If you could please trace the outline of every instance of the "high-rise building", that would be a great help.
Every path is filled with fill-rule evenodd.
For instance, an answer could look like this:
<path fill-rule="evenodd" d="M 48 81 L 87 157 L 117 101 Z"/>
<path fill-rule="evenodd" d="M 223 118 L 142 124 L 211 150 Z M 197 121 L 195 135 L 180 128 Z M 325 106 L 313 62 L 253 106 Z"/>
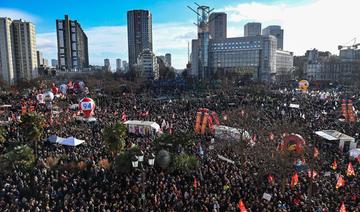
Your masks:
<path fill-rule="evenodd" d="M 14 65 L 13 56 L 12 33 L 12 22 L 10 18 L 0 18 L 0 76 L 4 82 L 10 85 L 12 85 L 16 83 L 15 69 Z"/>
<path fill-rule="evenodd" d="M 13 62 L 14 60 L 15 66 L 16 78 L 18 82 L 23 81 L 27 81 L 38 77 L 37 53 L 36 52 L 36 39 L 35 26 L 31 22 L 27 22 L 22 20 L 14 20 L 12 23 L 14 57 Z"/>
<path fill-rule="evenodd" d="M 65 70 L 72 71 L 81 70 L 84 68 L 88 68 L 89 64 L 88 47 L 88 40 L 86 35 L 77 20 L 70 20 L 68 16 L 69 15 L 65 15 L 65 19 L 61 20 L 56 20 L 57 37 L 58 53 L 58 61 L 60 70 Z"/>
<path fill-rule="evenodd" d="M 54 59 L 52 59 L 51 62 L 52 67 L 57 68 L 58 66 L 58 60 Z"/>
<path fill-rule="evenodd" d="M 116 71 L 121 71 L 121 59 L 116 59 Z"/>
<path fill-rule="evenodd" d="M 131 70 L 136 62 L 137 64 L 137 59 L 139 55 L 143 50 L 148 49 L 152 52 L 153 48 L 152 41 L 152 16 L 150 11 L 144 10 L 132 10 L 127 12 L 127 19 L 128 41 L 128 47 L 129 67 Z"/>
<path fill-rule="evenodd" d="M 272 36 L 276 37 L 277 41 L 277 49 L 283 49 L 284 30 L 280 28 L 282 27 L 281 26 L 273 25 L 271 26 L 269 26 L 263 29 L 262 33 L 266 36 L 272 35 Z"/>
<path fill-rule="evenodd" d="M 158 65 L 156 56 L 152 53 L 150 49 L 145 49 L 144 51 L 139 54 L 137 61 L 137 71 L 139 72 L 138 75 L 143 79 L 147 81 L 155 80 L 159 79 L 159 65 Z"/>
<path fill-rule="evenodd" d="M 127 61 L 122 61 L 122 65 L 124 72 L 127 72 L 129 67 L 128 68 L 128 64 Z"/>
<path fill-rule="evenodd" d="M 49 67 L 49 63 L 48 59 L 45 59 L 44 57 L 43 62 L 43 66 L 45 67 Z"/>
<path fill-rule="evenodd" d="M 223 39 L 227 38 L 227 14 L 223 12 L 213 12 L 215 13 L 211 13 L 209 17 L 209 28 L 210 38 L 213 39 Z"/>
<path fill-rule="evenodd" d="M 245 24 L 244 29 L 244 35 L 245 37 L 252 36 L 256 36 L 261 35 L 261 23 L 253 22 Z"/>
<path fill-rule="evenodd" d="M 44 65 L 44 61 L 42 60 L 44 60 L 42 52 L 38 51 L 37 52 L 37 63 L 39 67 Z"/>
<path fill-rule="evenodd" d="M 165 63 L 167 67 L 171 67 L 172 66 L 171 59 L 171 55 L 172 54 L 168 53 L 166 54 L 165 55 Z"/>
<path fill-rule="evenodd" d="M 108 59 L 104 59 L 104 70 L 107 71 L 111 71 L 111 69 L 110 60 Z"/>

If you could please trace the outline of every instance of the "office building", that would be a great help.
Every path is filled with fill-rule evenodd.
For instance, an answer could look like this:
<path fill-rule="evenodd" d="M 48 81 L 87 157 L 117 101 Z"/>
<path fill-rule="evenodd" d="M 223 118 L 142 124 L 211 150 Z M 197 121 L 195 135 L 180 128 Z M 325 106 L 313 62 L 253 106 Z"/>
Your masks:
<path fill-rule="evenodd" d="M 12 85 L 16 83 L 15 69 L 14 64 L 13 50 L 14 50 L 12 42 L 12 20 L 9 18 L 0 18 L 0 76 L 2 80 L 6 83 L 10 85 Z"/>
<path fill-rule="evenodd" d="M 43 66 L 45 67 L 49 67 L 49 63 L 48 59 L 45 59 L 44 57 L 43 62 Z"/>
<path fill-rule="evenodd" d="M 171 55 L 172 54 L 168 53 L 166 54 L 165 55 L 165 63 L 167 67 L 171 67 L 172 66 L 171 59 Z"/>
<path fill-rule="evenodd" d="M 209 27 L 210 39 L 223 39 L 227 38 L 227 14 L 223 12 L 214 12 L 216 13 L 211 13 L 209 17 Z"/>
<path fill-rule="evenodd" d="M 152 52 L 153 48 L 152 41 L 152 16 L 150 11 L 144 10 L 132 10 L 127 12 L 127 19 L 128 41 L 128 55 L 129 59 L 128 61 L 130 70 L 132 70 L 133 66 L 137 63 L 137 59 L 140 53 L 142 53 L 146 48 Z"/>
<path fill-rule="evenodd" d="M 66 71 L 80 71 L 84 68 L 88 68 L 89 64 L 88 47 L 88 40 L 86 35 L 77 20 L 70 20 L 67 14 L 63 20 L 56 20 L 57 37 L 58 53 L 58 61 L 60 69 Z"/>
<path fill-rule="evenodd" d="M 293 52 L 284 51 L 279 49 L 277 50 L 276 51 L 276 81 L 279 82 L 286 82 L 295 79 L 294 57 Z"/>
<path fill-rule="evenodd" d="M 261 23 L 253 22 L 245 24 L 244 29 L 244 37 L 253 36 L 257 36 L 261 35 Z"/>
<path fill-rule="evenodd" d="M 137 68 L 138 76 L 142 79 L 146 81 L 150 81 L 159 79 L 159 66 L 157 62 L 157 58 L 152 52 L 150 49 L 146 49 L 138 56 L 137 63 Z"/>
<path fill-rule="evenodd" d="M 110 60 L 108 59 L 104 59 L 104 70 L 107 71 L 111 71 L 111 69 Z"/>
<path fill-rule="evenodd" d="M 54 59 L 52 59 L 51 62 L 51 64 L 53 68 L 57 68 L 58 66 L 58 60 Z"/>
<path fill-rule="evenodd" d="M 264 36 L 268 36 L 271 35 L 275 37 L 276 37 L 277 41 L 277 49 L 281 49 L 282 51 L 283 47 L 284 31 L 285 30 L 281 29 L 281 26 L 273 25 L 271 26 L 269 26 L 263 29 L 262 33 Z"/>

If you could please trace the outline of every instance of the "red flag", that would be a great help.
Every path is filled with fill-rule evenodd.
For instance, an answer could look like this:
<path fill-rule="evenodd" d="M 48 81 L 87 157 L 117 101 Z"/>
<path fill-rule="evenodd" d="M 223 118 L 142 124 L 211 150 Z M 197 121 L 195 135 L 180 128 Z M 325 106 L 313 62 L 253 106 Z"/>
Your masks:
<path fill-rule="evenodd" d="M 295 174 L 292 176 L 291 181 L 291 187 L 293 187 L 298 184 L 298 175 L 296 171 Z"/>
<path fill-rule="evenodd" d="M 336 189 L 338 189 L 340 187 L 344 186 L 345 182 L 342 176 L 343 175 L 340 175 L 336 184 Z"/>
<path fill-rule="evenodd" d="M 346 209 L 343 201 L 340 207 L 339 212 L 346 212 Z"/>
<path fill-rule="evenodd" d="M 241 198 L 238 205 L 238 207 L 240 210 L 240 212 L 247 212 L 247 210 Z"/>
<path fill-rule="evenodd" d="M 197 186 L 197 180 L 195 176 L 194 178 L 194 182 L 193 183 L 194 189 L 196 192 Z"/>
<path fill-rule="evenodd" d="M 354 170 L 351 162 L 349 162 L 347 169 L 347 176 L 355 176 L 355 171 Z"/>
<path fill-rule="evenodd" d="M 255 133 L 252 137 L 252 139 L 255 143 L 257 139 L 257 135 Z"/>
<path fill-rule="evenodd" d="M 271 183 L 271 186 L 274 182 L 274 178 L 270 173 L 268 176 L 268 181 L 270 185 Z"/>
<path fill-rule="evenodd" d="M 317 158 L 319 156 L 319 152 L 317 148 L 315 146 L 314 149 L 314 158 Z"/>
<path fill-rule="evenodd" d="M 334 160 L 331 167 L 334 171 L 335 170 L 337 169 L 337 164 L 336 160 Z"/>
<path fill-rule="evenodd" d="M 126 122 L 127 120 L 127 116 L 125 112 L 122 112 L 122 117 L 121 118 L 123 122 Z"/>

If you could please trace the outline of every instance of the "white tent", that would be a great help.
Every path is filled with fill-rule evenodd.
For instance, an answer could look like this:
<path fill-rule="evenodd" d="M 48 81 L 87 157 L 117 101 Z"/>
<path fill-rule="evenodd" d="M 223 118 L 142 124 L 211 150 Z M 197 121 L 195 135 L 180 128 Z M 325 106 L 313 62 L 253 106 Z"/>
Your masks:
<path fill-rule="evenodd" d="M 335 130 L 324 130 L 320 131 L 317 131 L 314 133 L 328 141 L 334 142 L 338 142 L 339 143 L 338 147 L 340 150 L 344 150 L 344 146 L 347 145 L 349 145 L 349 150 L 355 149 L 357 147 L 357 143 L 353 137 L 347 135 L 342 133 Z"/>
<path fill-rule="evenodd" d="M 154 135 L 160 131 L 160 126 L 155 122 L 145 121 L 133 120 L 129 120 L 124 123 L 127 127 L 129 132 L 132 133 L 136 134 L 147 135 L 149 134 Z"/>
<path fill-rule="evenodd" d="M 51 136 L 47 139 L 50 143 L 59 143 L 63 141 L 65 139 L 56 135 L 53 135 Z"/>
<path fill-rule="evenodd" d="M 58 144 L 69 146 L 77 146 L 85 142 L 84 140 L 80 140 L 73 137 L 69 137 L 65 139 Z"/>
<path fill-rule="evenodd" d="M 251 138 L 250 134 L 246 131 L 244 130 L 226 126 L 222 125 L 215 125 L 215 136 L 216 138 L 234 140 L 250 140 Z"/>
<path fill-rule="evenodd" d="M 357 149 L 353 149 L 349 151 L 349 156 L 355 158 L 357 158 L 360 154 L 360 148 L 355 148 Z"/>

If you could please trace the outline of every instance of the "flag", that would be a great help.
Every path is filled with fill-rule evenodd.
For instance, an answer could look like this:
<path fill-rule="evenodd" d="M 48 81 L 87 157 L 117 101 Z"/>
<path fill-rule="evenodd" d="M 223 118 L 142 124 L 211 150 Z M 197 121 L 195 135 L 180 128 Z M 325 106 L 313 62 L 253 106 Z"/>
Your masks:
<path fill-rule="evenodd" d="M 274 182 L 274 178 L 270 173 L 268 176 L 268 183 L 272 185 Z"/>
<path fill-rule="evenodd" d="M 127 120 L 127 116 L 125 112 L 122 112 L 122 117 L 121 118 L 123 122 L 126 122 Z"/>
<path fill-rule="evenodd" d="M 257 138 L 257 135 L 255 134 L 253 134 L 252 139 L 252 141 L 256 142 Z"/>
<path fill-rule="evenodd" d="M 197 188 L 197 180 L 195 175 L 193 185 L 194 187 L 195 192 Z"/>
<path fill-rule="evenodd" d="M 339 212 L 346 212 L 346 209 L 343 201 L 340 207 Z"/>
<path fill-rule="evenodd" d="M 336 160 L 334 160 L 331 167 L 334 171 L 335 170 L 337 169 L 337 164 Z"/>
<path fill-rule="evenodd" d="M 293 187 L 298 184 L 298 175 L 296 171 L 295 174 L 292 176 L 291 181 L 291 187 Z"/>
<path fill-rule="evenodd" d="M 247 212 L 247 210 L 241 198 L 238 205 L 238 207 L 240 210 L 240 212 Z"/>
<path fill-rule="evenodd" d="M 315 146 L 314 149 L 314 158 L 317 158 L 319 156 L 319 152 L 317 148 Z"/>
<path fill-rule="evenodd" d="M 351 162 L 349 162 L 347 169 L 347 176 L 355 176 L 355 171 L 354 170 Z"/>
<path fill-rule="evenodd" d="M 336 189 L 340 188 L 338 187 L 344 186 L 345 182 L 342 176 L 343 175 L 340 175 L 337 181 L 336 185 Z"/>

